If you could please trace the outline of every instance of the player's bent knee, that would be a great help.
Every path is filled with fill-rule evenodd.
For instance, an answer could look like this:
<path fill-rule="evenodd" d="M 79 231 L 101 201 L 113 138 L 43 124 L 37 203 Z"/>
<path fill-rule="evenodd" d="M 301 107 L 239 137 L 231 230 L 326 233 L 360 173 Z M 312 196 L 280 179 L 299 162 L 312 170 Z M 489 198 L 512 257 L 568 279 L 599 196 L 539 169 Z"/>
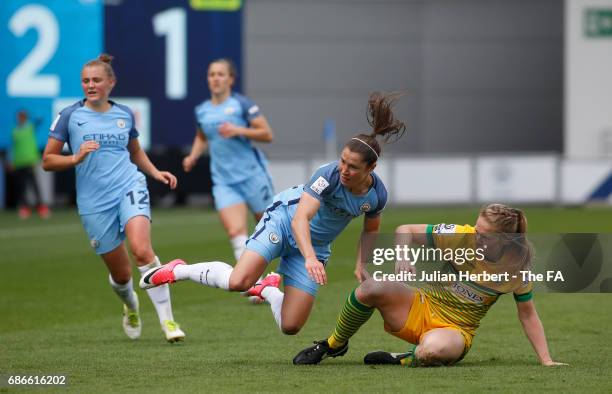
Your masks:
<path fill-rule="evenodd" d="M 235 228 L 227 228 L 227 232 L 228 236 L 230 239 L 235 237 L 243 235 L 247 235 L 248 233 L 246 229 L 247 228 L 237 227 Z"/>
<path fill-rule="evenodd" d="M 130 249 L 135 260 L 142 265 L 150 263 L 155 259 L 155 255 L 152 248 L 148 245 L 131 245 Z"/>
<path fill-rule="evenodd" d="M 294 324 L 281 324 L 281 330 L 283 334 L 288 335 L 296 335 L 300 331 L 302 327 L 300 325 Z"/>
<path fill-rule="evenodd" d="M 234 275 L 230 275 L 229 286 L 229 290 L 232 291 L 245 291 L 247 290 L 255 284 L 256 283 L 247 277 L 238 277 Z"/>
<path fill-rule="evenodd" d="M 372 278 L 370 278 L 360 284 L 356 291 L 356 294 L 359 300 L 364 303 L 372 306 L 376 304 L 377 299 L 381 297 L 384 293 L 384 285 L 380 282 L 377 281 Z"/>
<path fill-rule="evenodd" d="M 131 277 L 131 272 L 126 272 L 124 273 L 116 273 L 113 275 L 111 275 L 112 281 L 113 282 L 118 285 L 124 285 L 130 281 Z"/>
<path fill-rule="evenodd" d="M 425 366 L 438 366 L 443 365 L 443 361 L 440 353 L 433 349 L 420 346 L 422 347 L 418 348 L 417 347 L 416 356 L 420 365 Z"/>
<path fill-rule="evenodd" d="M 437 342 L 429 341 L 418 346 L 416 350 L 416 356 L 419 361 L 419 363 L 425 366 L 433 366 L 448 365 L 453 363 L 459 359 L 463 350 L 456 346 L 441 341 Z"/>

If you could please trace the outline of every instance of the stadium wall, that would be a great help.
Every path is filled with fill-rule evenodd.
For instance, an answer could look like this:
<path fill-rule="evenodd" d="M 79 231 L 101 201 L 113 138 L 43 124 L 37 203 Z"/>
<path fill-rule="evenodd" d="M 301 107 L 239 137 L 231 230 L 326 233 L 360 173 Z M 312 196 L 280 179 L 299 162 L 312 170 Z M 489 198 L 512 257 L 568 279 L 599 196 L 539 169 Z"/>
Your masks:
<path fill-rule="evenodd" d="M 565 49 L 565 148 L 566 156 L 577 159 L 594 158 L 612 158 L 612 111 L 610 105 L 612 101 L 612 79 L 609 74 L 612 69 L 612 0 L 565 0 L 565 27 L 566 32 Z"/>
<path fill-rule="evenodd" d="M 592 203 L 612 204 L 612 163 L 608 160 L 569 160 L 555 154 L 510 154 L 505 155 L 447 156 L 418 156 L 410 158 L 387 158 L 378 163 L 376 171 L 383 180 L 389 192 L 389 205 L 459 205 L 480 204 L 495 201 L 516 204 L 544 204 L 577 205 Z M 325 160 L 270 161 L 270 167 L 276 191 L 296 185 L 296 179 L 306 179 Z"/>
<path fill-rule="evenodd" d="M 415 153 L 425 154 L 491 152 L 563 152 L 563 2 L 555 0 L 519 1 L 491 0 L 408 0 L 315 0 L 306 2 L 294 0 L 259 0 L 244 2 L 244 86 L 247 93 L 260 105 L 276 132 L 275 143 L 264 147 L 273 159 L 308 158 L 323 152 L 323 126 L 326 120 L 334 119 L 337 126 L 338 141 L 342 142 L 354 134 L 368 129 L 365 117 L 367 94 L 374 90 L 393 91 L 404 90 L 406 95 L 398 107 L 398 114 L 408 125 L 407 138 L 385 149 L 396 154 Z"/>

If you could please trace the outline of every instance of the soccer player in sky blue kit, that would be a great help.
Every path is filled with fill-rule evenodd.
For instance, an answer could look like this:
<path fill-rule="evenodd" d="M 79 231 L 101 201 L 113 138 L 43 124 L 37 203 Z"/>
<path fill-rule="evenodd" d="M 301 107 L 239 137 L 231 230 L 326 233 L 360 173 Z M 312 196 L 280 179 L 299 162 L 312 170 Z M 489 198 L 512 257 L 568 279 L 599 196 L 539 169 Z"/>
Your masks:
<path fill-rule="evenodd" d="M 110 272 L 109 279 L 111 286 L 124 304 L 123 328 L 128 338 L 137 339 L 141 333 L 138 296 L 133 289 L 130 261 L 123 241 L 127 235 L 132 254 L 141 272 L 161 265 L 152 248 L 150 233 L 150 201 L 144 173 L 174 189 L 177 183 L 176 177 L 168 172 L 158 170 L 140 147 L 133 113 L 129 108 L 109 100 L 109 95 L 117 80 L 111 65 L 112 57 L 104 54 L 84 65 L 81 74 L 81 86 L 86 98 L 62 110 L 51 126 L 48 141 L 43 157 L 43 168 L 48 171 L 57 171 L 75 168 L 78 211 L 92 247 L 102 258 Z M 168 285 L 146 291 L 154 305 L 167 340 L 172 343 L 184 339 L 185 334 L 174 321 Z M 60 154 L 66 142 L 73 155 L 67 156 Z"/>
<path fill-rule="evenodd" d="M 211 98 L 196 106 L 195 111 L 197 126 L 196 133 L 190 154 L 183 159 L 183 167 L 186 172 L 191 171 L 198 159 L 207 148 L 210 155 L 210 165 L 213 184 L 213 194 L 215 207 L 231 242 L 236 262 L 244 251 L 247 238 L 248 209 L 254 214 L 256 221 L 260 220 L 266 207 L 272 202 L 273 188 L 263 153 L 252 145 L 251 141 L 262 142 L 272 142 L 273 134 L 268 122 L 254 103 L 246 97 L 231 91 L 236 75 L 236 68 L 229 59 L 219 59 L 210 63 L 207 76 Z"/>
<path fill-rule="evenodd" d="M 189 279 L 209 287 L 216 287 L 231 291 L 247 291 L 253 296 L 259 296 L 271 305 L 273 315 L 282 332 L 289 335 L 295 334 L 302 328 L 309 316 L 319 286 L 327 282 L 325 267 L 330 256 L 330 245 L 352 219 L 364 214 L 363 231 L 369 233 L 378 232 L 382 212 L 387 200 L 387 192 L 380 178 L 373 172 L 382 149 L 375 137 L 384 136 L 387 141 L 393 135 L 399 138 L 405 130 L 404 124 L 396 120 L 392 112 L 393 98 L 375 93 L 371 95 L 369 101 L 368 120 L 373 129 L 371 134 L 360 134 L 350 139 L 343 149 L 339 160 L 320 167 L 306 185 L 300 185 L 284 191 L 274 197 L 274 201 L 268 208 L 249 239 L 245 251 L 234 268 L 223 262 L 209 262 L 187 265 L 181 260 L 175 260 L 161 267 L 152 269 L 141 277 L 140 286 L 146 288 Z M 283 275 L 285 294 L 279 290 L 280 275 L 271 273 L 262 282 L 256 282 L 269 263 L 280 256 L 279 273 Z M 361 280 L 366 269 L 358 251 L 355 274 Z"/>

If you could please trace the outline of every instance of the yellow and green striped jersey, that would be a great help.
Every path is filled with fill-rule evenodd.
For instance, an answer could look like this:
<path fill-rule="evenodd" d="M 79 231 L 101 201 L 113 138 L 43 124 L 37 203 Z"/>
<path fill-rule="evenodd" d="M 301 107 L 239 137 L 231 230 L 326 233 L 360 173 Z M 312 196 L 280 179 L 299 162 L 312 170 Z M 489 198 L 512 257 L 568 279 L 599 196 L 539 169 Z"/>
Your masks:
<path fill-rule="evenodd" d="M 529 301 L 532 297 L 532 282 L 523 281 L 521 275 L 516 275 L 516 279 L 509 275 L 509 280 L 497 282 L 464 280 L 460 281 L 439 281 L 426 283 L 421 289 L 429 298 L 433 313 L 439 318 L 461 327 L 473 335 L 489 308 L 496 302 L 500 295 L 512 292 L 517 302 Z M 443 249 L 449 249 L 456 250 L 462 248 L 475 250 L 477 246 L 475 228 L 469 225 L 443 224 L 428 225 L 427 232 L 428 246 Z M 492 262 L 482 259 L 460 264 L 454 261 L 448 261 L 444 266 L 445 273 L 454 273 L 456 277 L 460 271 L 468 272 L 472 274 L 489 273 L 499 273 L 517 270 L 517 255 L 505 254 L 498 261 Z"/>

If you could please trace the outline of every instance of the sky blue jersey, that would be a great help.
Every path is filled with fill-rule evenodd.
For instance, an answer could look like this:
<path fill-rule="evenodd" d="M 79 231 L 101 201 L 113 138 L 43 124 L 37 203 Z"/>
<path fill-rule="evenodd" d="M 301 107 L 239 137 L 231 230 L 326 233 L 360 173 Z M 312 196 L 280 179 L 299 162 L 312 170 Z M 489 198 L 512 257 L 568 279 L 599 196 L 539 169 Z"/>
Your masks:
<path fill-rule="evenodd" d="M 215 105 L 209 99 L 195 107 L 195 115 L 198 127 L 204 134 L 208 140 L 212 180 L 214 184 L 234 184 L 244 181 L 252 175 L 268 169 L 263 153 L 252 145 L 250 139 L 243 137 L 224 138 L 218 133 L 219 126 L 226 121 L 242 127 L 249 127 L 251 120 L 261 115 L 259 108 L 251 100 L 244 96 L 233 92 L 223 103 Z"/>
<path fill-rule="evenodd" d="M 293 218 L 302 192 L 306 192 L 321 202 L 320 207 L 310 223 L 312 245 L 323 245 L 331 243 L 353 219 L 363 214 L 371 218 L 379 216 L 387 203 L 387 192 L 382 180 L 372 171 L 373 183 L 369 190 L 363 195 L 355 195 L 341 184 L 337 160 L 319 168 L 313 175 L 307 184 L 283 191 L 273 199 L 287 206 L 289 221 Z M 284 226 L 291 229 L 290 222 Z"/>
<path fill-rule="evenodd" d="M 81 145 L 88 141 L 97 141 L 101 147 L 87 156 L 84 161 L 76 166 L 76 179 L 77 201 L 79 214 L 88 214 L 101 212 L 118 205 L 121 199 L 123 191 L 140 178 L 144 177 L 137 169 L 136 165 L 130 161 L 130 155 L 128 149 L 128 140 L 139 137 L 135 126 L 134 115 L 128 107 L 110 101 L 111 107 L 108 111 L 101 113 L 88 108 L 84 99 L 70 106 L 63 109 L 50 127 L 49 137 L 68 143 L 71 151 L 77 153 Z"/>

